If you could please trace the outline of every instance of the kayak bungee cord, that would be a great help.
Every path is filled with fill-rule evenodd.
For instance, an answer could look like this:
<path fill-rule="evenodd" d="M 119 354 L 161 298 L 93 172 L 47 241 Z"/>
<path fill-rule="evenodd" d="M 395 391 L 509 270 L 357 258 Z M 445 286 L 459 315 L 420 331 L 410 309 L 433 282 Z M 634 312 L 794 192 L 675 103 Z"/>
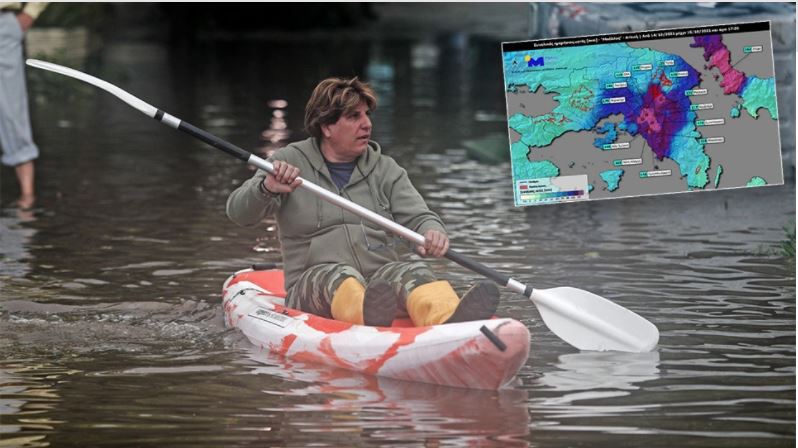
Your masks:
<path fill-rule="evenodd" d="M 607 299 L 587 291 L 571 287 L 560 287 L 548 289 L 535 289 L 496 271 L 449 248 L 445 257 L 468 269 L 485 276 L 502 286 L 528 297 L 537 307 L 544 322 L 553 333 L 579 350 L 612 350 L 630 352 L 645 352 L 656 348 L 660 333 L 652 323 L 635 313 Z M 34 59 L 27 59 L 27 65 L 57 73 L 80 80 L 109 92 L 132 107 L 170 127 L 184 132 L 248 164 L 271 173 L 273 168 L 271 163 L 245 150 L 161 110 L 145 102 L 111 83 L 67 67 Z M 300 178 L 302 182 L 299 188 L 307 189 L 325 200 L 375 224 L 417 245 L 424 245 L 424 236 L 304 179 Z"/>

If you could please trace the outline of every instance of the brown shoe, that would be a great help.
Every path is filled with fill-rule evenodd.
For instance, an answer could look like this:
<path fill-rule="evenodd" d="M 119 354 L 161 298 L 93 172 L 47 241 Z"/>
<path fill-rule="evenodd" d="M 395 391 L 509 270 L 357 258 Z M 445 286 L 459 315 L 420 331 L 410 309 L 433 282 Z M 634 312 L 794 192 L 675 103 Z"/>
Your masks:
<path fill-rule="evenodd" d="M 365 290 L 363 305 L 363 317 L 364 325 L 371 326 L 390 326 L 394 319 L 397 309 L 397 294 L 395 289 L 388 281 L 381 279 L 376 279 L 368 284 Z"/>
<path fill-rule="evenodd" d="M 486 319 L 492 318 L 498 307 L 500 295 L 498 288 L 493 282 L 487 281 L 483 281 L 472 286 L 462 297 L 455 311 L 452 315 L 445 323 L 451 323 L 462 322 Z"/>

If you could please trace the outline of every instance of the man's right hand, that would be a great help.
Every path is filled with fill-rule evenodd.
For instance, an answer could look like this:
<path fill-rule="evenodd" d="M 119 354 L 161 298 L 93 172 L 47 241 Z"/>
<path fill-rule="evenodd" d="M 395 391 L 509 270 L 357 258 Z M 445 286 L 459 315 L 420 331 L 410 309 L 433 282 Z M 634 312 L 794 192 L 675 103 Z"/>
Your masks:
<path fill-rule="evenodd" d="M 277 194 L 293 192 L 303 182 L 298 178 L 300 169 L 280 160 L 272 162 L 274 174 L 268 173 L 263 181 L 264 187 L 270 192 Z"/>

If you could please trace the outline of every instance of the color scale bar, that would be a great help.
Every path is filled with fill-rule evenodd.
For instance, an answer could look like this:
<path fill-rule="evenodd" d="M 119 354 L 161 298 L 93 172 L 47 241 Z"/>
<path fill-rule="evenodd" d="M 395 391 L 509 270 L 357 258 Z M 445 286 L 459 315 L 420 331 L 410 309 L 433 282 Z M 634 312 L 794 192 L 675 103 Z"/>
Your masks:
<path fill-rule="evenodd" d="M 541 193 L 520 193 L 520 198 L 525 201 L 547 201 L 556 200 L 567 199 L 584 195 L 584 190 L 575 190 L 573 191 L 545 192 Z"/>

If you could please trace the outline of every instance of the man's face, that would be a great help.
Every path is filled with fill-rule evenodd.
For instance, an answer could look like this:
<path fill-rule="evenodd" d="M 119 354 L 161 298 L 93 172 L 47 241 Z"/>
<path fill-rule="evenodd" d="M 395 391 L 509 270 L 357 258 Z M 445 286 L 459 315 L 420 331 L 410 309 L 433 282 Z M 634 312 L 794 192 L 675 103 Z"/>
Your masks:
<path fill-rule="evenodd" d="M 365 102 L 361 102 L 354 110 L 343 113 L 335 123 L 322 126 L 323 138 L 322 146 L 326 146 L 328 150 L 324 155 L 332 162 L 348 162 L 354 160 L 366 151 L 371 134 L 372 126 L 370 118 L 370 111 Z"/>

